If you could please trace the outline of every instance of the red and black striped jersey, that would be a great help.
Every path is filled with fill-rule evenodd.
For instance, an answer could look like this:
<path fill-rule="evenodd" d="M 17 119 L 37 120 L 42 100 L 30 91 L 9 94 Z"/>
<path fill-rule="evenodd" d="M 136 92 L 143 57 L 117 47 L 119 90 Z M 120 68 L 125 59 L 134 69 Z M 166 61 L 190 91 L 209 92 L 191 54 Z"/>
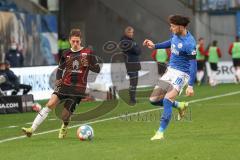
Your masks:
<path fill-rule="evenodd" d="M 93 55 L 93 51 L 88 48 L 84 48 L 79 51 L 74 52 L 70 49 L 66 50 L 63 54 L 60 60 L 56 77 L 57 80 L 61 80 L 61 84 L 64 85 L 72 87 L 75 91 L 83 93 L 85 91 L 87 83 L 87 79 L 89 70 L 99 73 L 100 71 L 100 67 L 98 63 L 97 62 L 97 58 Z"/>

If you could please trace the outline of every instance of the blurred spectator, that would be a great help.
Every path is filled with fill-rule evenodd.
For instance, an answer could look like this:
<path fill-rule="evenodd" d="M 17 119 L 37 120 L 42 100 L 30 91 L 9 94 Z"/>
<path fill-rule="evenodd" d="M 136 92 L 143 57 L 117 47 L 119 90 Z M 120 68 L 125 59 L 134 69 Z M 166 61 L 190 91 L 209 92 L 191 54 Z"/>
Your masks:
<path fill-rule="evenodd" d="M 235 74 L 236 82 L 239 83 L 240 81 L 240 43 L 239 38 L 237 35 L 235 42 L 232 43 L 229 48 L 229 52 L 228 50 L 229 53 L 232 57 L 233 65 L 235 70 Z"/>
<path fill-rule="evenodd" d="M 7 81 L 7 76 L 5 72 L 6 68 L 6 66 L 4 62 L 0 62 L 0 85 L 5 82 Z"/>
<path fill-rule="evenodd" d="M 165 72 L 167 68 L 167 65 L 170 54 L 170 50 L 168 49 L 157 49 L 153 51 L 151 55 L 153 59 L 157 62 L 158 66 L 158 72 L 161 77 Z"/>
<path fill-rule="evenodd" d="M 206 53 L 204 47 L 204 38 L 200 37 L 198 40 L 198 43 L 196 49 L 197 53 L 196 57 L 197 63 L 197 74 L 196 76 L 198 85 L 200 85 L 202 81 L 204 76 L 205 60 Z"/>
<path fill-rule="evenodd" d="M 216 77 L 217 73 L 218 65 L 217 66 L 219 59 L 219 57 L 220 59 L 222 55 L 219 47 L 217 47 L 217 43 L 218 43 L 215 39 L 212 43 L 212 46 L 211 44 L 207 53 L 208 59 L 209 65 L 210 63 L 211 73 L 209 75 L 209 82 L 211 86 L 215 86 L 217 83 Z"/>
<path fill-rule="evenodd" d="M 9 81 L 13 86 L 14 91 L 13 91 L 12 95 L 16 95 L 20 90 L 21 89 L 23 89 L 23 93 L 24 95 L 28 93 L 32 88 L 30 85 L 22 84 L 20 84 L 19 79 L 14 73 L 11 69 L 10 71 L 10 64 L 7 60 L 5 63 L 6 67 L 6 71 L 5 72 Z"/>
<path fill-rule="evenodd" d="M 6 73 L 6 66 L 5 62 L 0 62 L 0 75 L 1 77 L 5 77 L 5 81 L 3 81 L 0 85 L 0 87 L 2 91 L 9 90 L 13 89 L 13 85 L 10 83 Z"/>
<path fill-rule="evenodd" d="M 135 105 L 136 103 L 136 90 L 138 82 L 138 71 L 141 70 L 141 66 L 139 60 L 139 55 L 141 54 L 141 50 L 139 46 L 134 40 L 133 38 L 134 34 L 134 29 L 131 27 L 129 26 L 125 28 L 123 37 L 121 38 L 120 47 L 126 57 L 125 62 L 126 67 L 128 76 L 129 76 L 130 82 L 129 90 L 130 102 L 129 100 L 130 105 Z"/>
<path fill-rule="evenodd" d="M 23 89 L 23 94 L 27 94 L 32 88 L 30 85 L 22 84 L 19 83 L 19 79 L 18 78 L 14 73 L 11 69 L 10 71 L 10 65 L 8 61 L 0 63 L 0 75 L 5 76 L 6 76 L 6 81 L 4 83 L 0 84 L 0 87 L 2 91 L 10 90 L 14 90 L 12 91 L 12 95 L 16 95 L 20 90 L 21 89 Z"/>
<path fill-rule="evenodd" d="M 18 52 L 17 46 L 18 47 L 16 43 L 12 43 L 10 47 L 10 49 L 6 54 L 5 60 L 6 58 L 7 62 L 8 60 L 10 64 L 12 67 L 23 67 L 23 63 L 24 59 L 22 54 L 19 50 Z"/>

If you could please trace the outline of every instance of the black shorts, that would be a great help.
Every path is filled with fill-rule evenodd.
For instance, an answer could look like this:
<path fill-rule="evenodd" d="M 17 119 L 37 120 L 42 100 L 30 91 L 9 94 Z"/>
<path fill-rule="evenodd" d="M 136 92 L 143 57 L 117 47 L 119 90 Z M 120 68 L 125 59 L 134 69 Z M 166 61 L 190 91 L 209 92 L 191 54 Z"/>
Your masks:
<path fill-rule="evenodd" d="M 211 70 L 216 71 L 217 71 L 218 68 L 217 63 L 210 63 L 210 66 Z"/>
<path fill-rule="evenodd" d="M 240 65 L 240 58 L 236 58 L 232 59 L 233 61 L 233 66 L 235 67 L 239 67 Z"/>
<path fill-rule="evenodd" d="M 71 111 L 72 112 L 74 112 L 76 108 L 76 105 L 80 103 L 80 102 L 85 96 L 85 94 L 81 94 L 79 93 L 77 94 L 73 92 L 75 90 L 71 87 L 70 87 L 63 85 L 58 86 L 60 87 L 56 87 L 53 93 L 53 94 L 57 95 L 60 101 L 60 103 L 64 103 L 64 108 L 65 108 Z"/>
<path fill-rule="evenodd" d="M 199 71 L 204 70 L 205 62 L 206 61 L 197 61 L 197 70 Z"/>

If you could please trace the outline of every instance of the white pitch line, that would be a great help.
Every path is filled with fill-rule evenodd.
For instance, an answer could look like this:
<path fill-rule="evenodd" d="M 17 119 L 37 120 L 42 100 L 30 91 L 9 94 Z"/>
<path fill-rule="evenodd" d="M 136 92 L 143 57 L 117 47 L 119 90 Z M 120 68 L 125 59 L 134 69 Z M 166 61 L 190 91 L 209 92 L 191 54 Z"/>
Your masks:
<path fill-rule="evenodd" d="M 237 92 L 232 92 L 220 95 L 209 97 L 198 99 L 190 101 L 188 102 L 191 103 L 195 103 L 197 102 L 210 100 L 233 95 L 240 94 L 240 91 L 235 91 Z M 98 120 L 90 122 L 86 123 L 88 124 L 91 124 L 103 122 L 116 119 L 123 117 L 125 116 L 123 115 L 119 116 L 117 116 L 109 118 Z M 26 138 L 26 137 L 24 134 L 23 136 L 19 136 L 5 139 L 1 140 L 0 139 L 0 143 L 2 143 L 15 140 L 20 139 Z M 128 116 L 139 114 L 155 111 L 160 109 L 158 108 L 155 109 L 152 109 L 139 112 L 131 113 L 128 114 Z M 32 135 L 41 135 L 50 133 L 55 132 L 60 130 L 58 129 L 53 129 L 55 130 L 51 130 L 38 133 Z M 81 125 L 82 124 L 77 124 L 79 125 L 75 125 L 68 127 L 71 128 L 75 128 Z"/>
<path fill-rule="evenodd" d="M 235 91 L 237 92 L 232 92 L 220 95 L 213 96 L 199 99 L 193 100 L 188 102 L 191 103 L 196 103 L 197 102 L 209 100 L 219 98 L 227 96 L 235 95 L 240 93 L 240 91 Z"/>
<path fill-rule="evenodd" d="M 8 127 L 4 127 L 0 128 L 0 129 L 11 128 L 15 128 L 20 126 L 6 126 Z M 50 118 L 52 119 L 46 119 L 49 121 L 53 121 L 58 120 L 54 118 Z M 28 122 L 24 124 L 30 125 L 34 122 Z"/>
<path fill-rule="evenodd" d="M 94 121 L 90 122 L 86 123 L 88 124 L 92 124 L 106 121 L 117 119 L 126 116 L 124 115 L 120 115 L 122 116 L 118 116 L 104 119 Z M 22 136 L 14 137 L 6 139 L 0 141 L 0 143 L 2 143 L 18 139 L 22 139 L 27 137 L 24 135 Z M 159 108 L 154 109 L 148 110 L 147 110 L 139 112 L 131 113 L 128 114 L 128 116 L 140 114 L 149 112 L 159 110 Z M 41 135 L 54 132 L 59 131 L 59 129 L 53 129 L 55 130 L 51 130 L 38 133 L 32 135 L 35 135 L 33 136 L 40 135 Z M 77 124 L 79 125 L 75 125 L 68 127 L 69 129 L 78 127 L 79 126 L 83 124 Z"/>
<path fill-rule="evenodd" d="M 47 120 L 52 121 L 58 120 L 56 118 L 52 118 Z"/>
<path fill-rule="evenodd" d="M 8 128 L 15 128 L 19 126 L 7 126 L 9 127 L 5 127 Z"/>

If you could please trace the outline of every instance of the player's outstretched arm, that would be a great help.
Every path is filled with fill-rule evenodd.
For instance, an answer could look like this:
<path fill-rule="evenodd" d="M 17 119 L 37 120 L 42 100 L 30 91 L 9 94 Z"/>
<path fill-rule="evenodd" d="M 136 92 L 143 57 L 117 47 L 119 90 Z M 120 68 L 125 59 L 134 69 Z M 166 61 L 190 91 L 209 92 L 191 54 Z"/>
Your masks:
<path fill-rule="evenodd" d="M 150 49 L 164 49 L 172 47 L 171 46 L 171 40 L 166 41 L 161 43 L 158 43 L 154 44 L 151 40 L 147 39 L 145 39 L 143 43 L 143 46 L 146 46 Z"/>
<path fill-rule="evenodd" d="M 155 45 L 155 49 L 166 49 L 171 47 L 171 40 L 167 40 L 169 41 L 165 41 L 160 43 L 156 43 Z"/>
<path fill-rule="evenodd" d="M 145 46 L 149 48 L 150 49 L 154 49 L 155 48 L 155 44 L 150 40 L 149 39 L 145 39 L 143 43 L 143 46 Z"/>

